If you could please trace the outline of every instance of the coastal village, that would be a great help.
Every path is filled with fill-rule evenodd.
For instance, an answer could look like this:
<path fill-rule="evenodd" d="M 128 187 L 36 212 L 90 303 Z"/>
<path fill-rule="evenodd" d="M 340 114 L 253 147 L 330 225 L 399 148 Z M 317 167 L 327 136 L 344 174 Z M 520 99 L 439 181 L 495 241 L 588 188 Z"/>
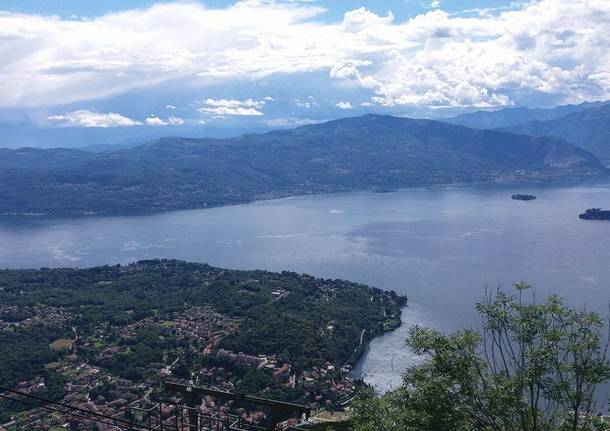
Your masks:
<path fill-rule="evenodd" d="M 287 388 L 300 388 L 307 398 L 309 406 L 316 410 L 339 408 L 355 394 L 355 385 L 349 374 L 351 367 L 346 364 L 327 363 L 323 366 L 297 372 L 290 363 L 279 361 L 275 355 L 250 355 L 217 347 L 221 339 L 235 330 L 239 323 L 225 317 L 206 306 L 190 308 L 166 317 L 147 317 L 122 327 L 100 322 L 90 335 L 83 336 L 74 324 L 77 317 L 60 308 L 43 306 L 24 308 L 3 305 L 0 309 L 0 331 L 10 331 L 17 327 L 45 326 L 66 329 L 73 337 L 56 339 L 49 347 L 57 353 L 58 359 L 44 367 L 62 377 L 63 383 L 62 403 L 117 418 L 138 419 L 137 413 L 158 405 L 160 412 L 151 420 L 173 423 L 175 411 L 174 403 L 179 403 L 180 399 L 162 394 L 162 382 L 169 380 L 204 386 L 226 391 L 234 391 L 240 378 L 234 369 L 246 367 L 271 374 L 275 384 Z M 62 412 L 51 412 L 41 407 L 17 413 L 9 422 L 0 425 L 0 431 L 33 429 L 46 431 L 71 430 L 87 430 L 110 431 L 111 426 L 76 419 Z M 147 363 L 145 374 L 131 378 L 122 377 L 105 366 L 128 355 L 134 347 L 133 342 L 144 333 L 153 334 L 166 343 L 160 361 Z M 249 423 L 257 424 L 265 419 L 262 411 L 247 411 L 242 407 L 237 408 L 230 402 L 217 402 L 205 396 L 200 407 L 202 413 L 237 414 Z M 23 393 L 36 394 L 44 393 L 47 383 L 44 377 L 38 377 L 20 382 L 15 389 Z M 196 369 L 184 370 L 182 366 L 184 357 L 194 355 L 202 365 Z M 285 290 L 277 290 L 272 293 L 276 301 L 288 295 Z"/>

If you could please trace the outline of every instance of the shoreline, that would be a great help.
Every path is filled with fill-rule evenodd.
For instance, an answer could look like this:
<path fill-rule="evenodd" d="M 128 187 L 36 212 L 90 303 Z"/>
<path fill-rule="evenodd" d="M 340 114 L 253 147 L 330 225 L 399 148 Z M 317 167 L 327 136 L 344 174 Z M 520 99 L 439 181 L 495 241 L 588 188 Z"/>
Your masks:
<path fill-rule="evenodd" d="M 534 187 L 547 186 L 551 188 L 582 185 L 607 184 L 610 179 L 610 173 L 605 175 L 584 176 L 572 178 L 512 179 L 489 181 L 455 182 L 445 183 L 419 184 L 394 188 L 372 188 L 341 190 L 326 192 L 315 192 L 299 194 L 284 193 L 280 192 L 272 196 L 263 196 L 254 199 L 221 204 L 159 210 L 124 212 L 111 212 L 105 213 L 88 211 L 84 210 L 73 212 L 58 213 L 54 214 L 37 212 L 10 213 L 0 213 L 0 223 L 7 221 L 38 220 L 89 220 L 99 218 L 150 217 L 185 211 L 196 211 L 249 205 L 261 202 L 321 196 L 332 196 L 355 193 L 389 194 L 409 190 L 430 190 L 456 188 L 466 188 L 471 187 L 478 188 L 493 187 L 491 188 Z"/>

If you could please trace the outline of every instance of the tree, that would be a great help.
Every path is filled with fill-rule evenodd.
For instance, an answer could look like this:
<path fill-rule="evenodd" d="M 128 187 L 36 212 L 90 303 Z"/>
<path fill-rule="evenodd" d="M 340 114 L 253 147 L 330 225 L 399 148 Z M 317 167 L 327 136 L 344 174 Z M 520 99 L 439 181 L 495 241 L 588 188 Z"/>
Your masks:
<path fill-rule="evenodd" d="M 407 343 L 414 352 L 425 357 L 425 362 L 406 370 L 403 387 L 378 399 L 366 394 L 355 406 L 355 428 L 359 430 L 387 429 L 402 430 L 490 430 L 505 431 L 590 430 L 595 416 L 595 390 L 610 377 L 610 367 L 606 357 L 607 344 L 604 340 L 602 319 L 595 313 L 567 308 L 557 295 L 550 296 L 542 303 L 526 293 L 531 289 L 527 284 L 515 284 L 515 294 L 510 295 L 500 290 L 487 292 L 483 301 L 475 306 L 482 319 L 482 331 L 462 331 L 447 335 L 435 330 L 417 327 L 411 330 Z"/>

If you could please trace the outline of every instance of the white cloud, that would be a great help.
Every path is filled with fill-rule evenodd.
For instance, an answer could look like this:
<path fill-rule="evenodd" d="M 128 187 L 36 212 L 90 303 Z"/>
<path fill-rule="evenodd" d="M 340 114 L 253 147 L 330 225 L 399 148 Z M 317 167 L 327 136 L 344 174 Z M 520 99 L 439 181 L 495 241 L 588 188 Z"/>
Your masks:
<path fill-rule="evenodd" d="M 343 110 L 349 110 L 354 108 L 350 102 L 340 101 L 334 106 L 336 107 Z"/>
<path fill-rule="evenodd" d="M 48 120 L 61 126 L 72 127 L 99 127 L 103 128 L 112 127 L 131 126 L 140 125 L 141 123 L 132 119 L 119 114 L 111 112 L 107 113 L 99 113 L 86 110 L 79 110 L 68 113 L 48 116 Z"/>
<path fill-rule="evenodd" d="M 197 110 L 202 113 L 219 117 L 230 116 L 262 116 L 263 112 L 259 111 L 266 105 L 266 100 L 257 101 L 250 98 L 245 100 L 223 99 L 214 99 L 210 98 L 200 103 L 204 105 Z"/>
<path fill-rule="evenodd" d="M 183 125 L 185 122 L 185 120 L 181 118 L 173 116 L 170 116 L 167 121 L 171 125 Z"/>
<path fill-rule="evenodd" d="M 261 101 L 254 100 L 250 98 L 244 100 L 226 99 L 217 99 L 209 98 L 203 102 L 205 105 L 215 107 L 223 107 L 236 108 L 240 107 L 261 108 L 266 104 L 265 100 Z"/>
<path fill-rule="evenodd" d="M 276 2 L 268 0 L 246 0 L 224 9 L 209 9 L 196 2 L 163 3 L 147 8 L 114 13 L 84 21 L 0 12 L 0 107 L 49 106 L 111 96 L 146 87 L 152 89 L 167 82 L 195 81 L 199 85 L 262 80 L 272 81 L 279 74 L 326 72 L 329 80 L 344 80 L 374 94 L 371 102 L 386 106 L 416 105 L 433 107 L 488 106 L 531 103 L 553 96 L 556 103 L 610 98 L 608 71 L 610 67 L 610 2 L 606 0 L 531 0 L 513 8 L 470 16 L 451 15 L 437 8 L 403 22 L 397 22 L 391 13 L 381 16 L 362 8 L 348 12 L 340 23 L 323 23 L 315 18 L 323 9 L 303 2 Z M 203 112 L 212 115 L 262 115 L 261 107 L 249 106 L 203 105 Z M 432 7 L 440 6 L 439 0 L 426 2 Z"/>
<path fill-rule="evenodd" d="M 151 126 L 166 126 L 168 125 L 177 126 L 185 124 L 186 121 L 182 118 L 174 116 L 171 116 L 165 120 L 162 119 L 156 116 L 150 116 L 145 120 L 145 124 Z"/>
<path fill-rule="evenodd" d="M 87 110 L 78 110 L 76 111 L 49 116 L 47 119 L 51 122 L 60 126 L 67 127 L 99 127 L 103 128 L 112 127 L 135 126 L 144 124 L 148 126 L 154 126 L 181 125 L 185 124 L 185 120 L 171 115 L 166 121 L 156 116 L 150 116 L 144 120 L 144 123 L 138 121 L 127 117 L 120 114 L 111 112 L 107 113 L 100 113 Z"/>
<path fill-rule="evenodd" d="M 165 126 L 169 124 L 169 123 L 155 116 L 151 116 L 151 117 L 146 118 L 145 123 L 150 126 Z"/>
<path fill-rule="evenodd" d="M 176 106 L 171 104 L 167 104 L 166 106 L 165 104 L 165 108 L 171 110 L 175 110 L 176 108 Z"/>
<path fill-rule="evenodd" d="M 305 99 L 294 99 L 293 102 L 297 107 L 305 109 L 309 109 L 313 107 L 317 107 L 321 106 L 319 104 L 313 96 L 309 96 Z"/>
<path fill-rule="evenodd" d="M 357 33 L 367 29 L 377 29 L 385 25 L 391 24 L 394 20 L 393 14 L 389 11 L 387 16 L 381 17 L 363 7 L 352 11 L 350 11 L 345 13 L 343 21 L 343 28 L 350 33 Z"/>

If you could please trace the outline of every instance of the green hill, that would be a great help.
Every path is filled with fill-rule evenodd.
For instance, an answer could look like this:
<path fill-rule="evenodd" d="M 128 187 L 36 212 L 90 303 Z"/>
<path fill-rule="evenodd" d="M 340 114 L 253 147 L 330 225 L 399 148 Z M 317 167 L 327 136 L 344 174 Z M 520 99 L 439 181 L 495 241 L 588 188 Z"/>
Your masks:
<path fill-rule="evenodd" d="M 25 149 L 0 151 L 0 215 L 30 213 L 55 215 L 139 213 L 216 206 L 291 195 L 359 190 L 383 190 L 402 187 L 460 182 L 527 180 L 566 178 L 605 174 L 606 170 L 593 154 L 555 138 L 538 138 L 488 130 L 475 130 L 434 121 L 370 115 L 292 129 L 229 139 L 194 139 L 166 138 L 135 148 L 99 153 L 63 149 L 45 150 Z"/>

